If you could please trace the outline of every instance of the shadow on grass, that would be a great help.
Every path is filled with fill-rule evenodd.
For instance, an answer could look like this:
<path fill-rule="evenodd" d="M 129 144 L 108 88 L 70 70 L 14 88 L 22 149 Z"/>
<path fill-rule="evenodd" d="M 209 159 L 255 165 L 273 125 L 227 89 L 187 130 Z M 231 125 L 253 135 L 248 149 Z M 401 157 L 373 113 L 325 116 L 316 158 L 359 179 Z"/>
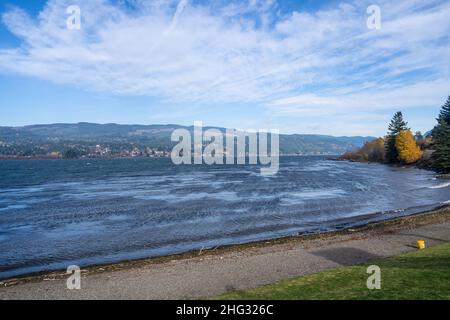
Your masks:
<path fill-rule="evenodd" d="M 387 299 L 391 300 L 406 299 L 450 299 L 450 243 L 427 249 L 408 253 L 393 257 L 380 259 L 378 255 L 354 248 L 341 248 L 321 250 L 312 253 L 346 267 L 332 269 L 314 274 L 285 280 L 277 283 L 245 291 L 240 291 L 222 295 L 219 299 L 323 299 L 327 300 L 358 299 L 382 300 Z M 370 264 L 378 265 L 381 269 L 381 280 L 382 286 L 380 290 L 369 290 L 366 283 L 368 276 L 366 268 Z M 354 266 L 347 267 L 350 263 Z"/>

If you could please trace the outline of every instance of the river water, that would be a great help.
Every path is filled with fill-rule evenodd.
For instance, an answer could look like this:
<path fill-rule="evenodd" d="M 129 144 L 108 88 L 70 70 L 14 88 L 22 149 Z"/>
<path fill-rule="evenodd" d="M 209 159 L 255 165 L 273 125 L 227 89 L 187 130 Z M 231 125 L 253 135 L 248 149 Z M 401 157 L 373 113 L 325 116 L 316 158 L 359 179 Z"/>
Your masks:
<path fill-rule="evenodd" d="M 186 251 L 306 233 L 324 232 L 414 213 L 435 207 L 450 200 L 450 184 L 448 180 L 436 180 L 432 172 L 411 168 L 396 168 L 384 165 L 331 161 L 321 157 L 281 157 L 279 174 L 272 177 L 261 176 L 259 166 L 174 166 L 169 159 L 141 158 L 137 159 L 53 160 L 0 161 L 0 279 L 32 272 L 64 268 L 73 264 L 81 266 L 178 253 Z"/>

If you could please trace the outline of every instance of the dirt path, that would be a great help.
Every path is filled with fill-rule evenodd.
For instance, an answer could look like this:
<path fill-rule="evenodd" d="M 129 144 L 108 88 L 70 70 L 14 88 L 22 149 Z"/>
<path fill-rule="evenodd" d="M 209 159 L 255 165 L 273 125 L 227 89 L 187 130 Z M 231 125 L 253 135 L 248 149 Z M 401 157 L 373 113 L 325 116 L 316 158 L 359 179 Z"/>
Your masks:
<path fill-rule="evenodd" d="M 275 282 L 286 278 L 308 274 L 339 266 L 365 263 L 378 258 L 391 256 L 414 250 L 416 241 L 423 238 L 428 246 L 450 242 L 450 209 L 446 208 L 437 213 L 416 216 L 399 220 L 385 224 L 380 224 L 359 230 L 353 230 L 333 235 L 328 235 L 313 239 L 296 238 L 218 250 L 214 252 L 203 252 L 199 255 L 156 262 L 152 259 L 138 263 L 129 263 L 126 267 L 114 268 L 114 266 L 90 268 L 83 273 L 80 290 L 66 290 L 66 275 L 56 273 L 18 280 L 12 280 L 0 283 L 0 299 L 192 299 L 220 294 L 229 291 L 254 287 Z"/>

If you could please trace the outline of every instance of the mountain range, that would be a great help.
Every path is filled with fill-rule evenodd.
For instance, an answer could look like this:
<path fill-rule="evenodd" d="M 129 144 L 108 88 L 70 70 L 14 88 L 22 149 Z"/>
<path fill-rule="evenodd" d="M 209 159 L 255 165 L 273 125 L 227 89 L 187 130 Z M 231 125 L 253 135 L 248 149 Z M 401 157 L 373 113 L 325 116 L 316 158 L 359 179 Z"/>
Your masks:
<path fill-rule="evenodd" d="M 123 155 L 125 151 L 150 149 L 170 151 L 174 144 L 170 138 L 173 130 L 183 128 L 193 132 L 193 126 L 169 125 L 143 125 L 101 124 L 81 122 L 73 124 L 59 123 L 53 124 L 31 125 L 19 127 L 0 127 L 0 156 L 41 156 L 51 153 L 62 153 L 67 149 L 77 149 L 80 155 L 89 155 L 94 148 L 104 147 L 113 155 L 119 153 Z M 364 142 L 375 139 L 374 137 L 366 136 L 348 136 L 337 137 L 328 135 L 306 134 L 281 134 L 280 139 L 280 154 L 312 155 L 316 154 L 335 155 L 361 147 Z M 212 127 L 204 127 L 205 131 Z M 218 130 L 225 131 L 224 127 Z"/>

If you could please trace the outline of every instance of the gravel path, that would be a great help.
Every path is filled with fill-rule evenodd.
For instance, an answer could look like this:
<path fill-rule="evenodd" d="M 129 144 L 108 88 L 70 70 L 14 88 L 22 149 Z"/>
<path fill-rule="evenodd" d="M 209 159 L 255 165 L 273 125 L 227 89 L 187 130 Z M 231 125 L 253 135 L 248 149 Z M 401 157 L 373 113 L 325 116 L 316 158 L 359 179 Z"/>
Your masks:
<path fill-rule="evenodd" d="M 196 257 L 177 259 L 156 263 L 149 262 L 138 265 L 131 264 L 126 269 L 101 271 L 102 267 L 84 272 L 81 281 L 81 290 L 67 290 L 65 276 L 41 276 L 23 281 L 16 284 L 9 282 L 0 283 L 0 299 L 193 299 L 221 294 L 230 291 L 255 287 L 288 278 L 317 272 L 331 268 L 368 262 L 372 260 L 415 250 L 415 244 L 418 239 L 425 239 L 427 246 L 450 242 L 450 219 L 448 214 L 432 221 L 421 222 L 421 217 L 415 217 L 413 222 L 406 222 L 376 228 L 372 228 L 309 240 L 293 240 L 280 243 L 242 247 L 231 250 L 219 250 L 213 253 L 203 253 Z"/>

